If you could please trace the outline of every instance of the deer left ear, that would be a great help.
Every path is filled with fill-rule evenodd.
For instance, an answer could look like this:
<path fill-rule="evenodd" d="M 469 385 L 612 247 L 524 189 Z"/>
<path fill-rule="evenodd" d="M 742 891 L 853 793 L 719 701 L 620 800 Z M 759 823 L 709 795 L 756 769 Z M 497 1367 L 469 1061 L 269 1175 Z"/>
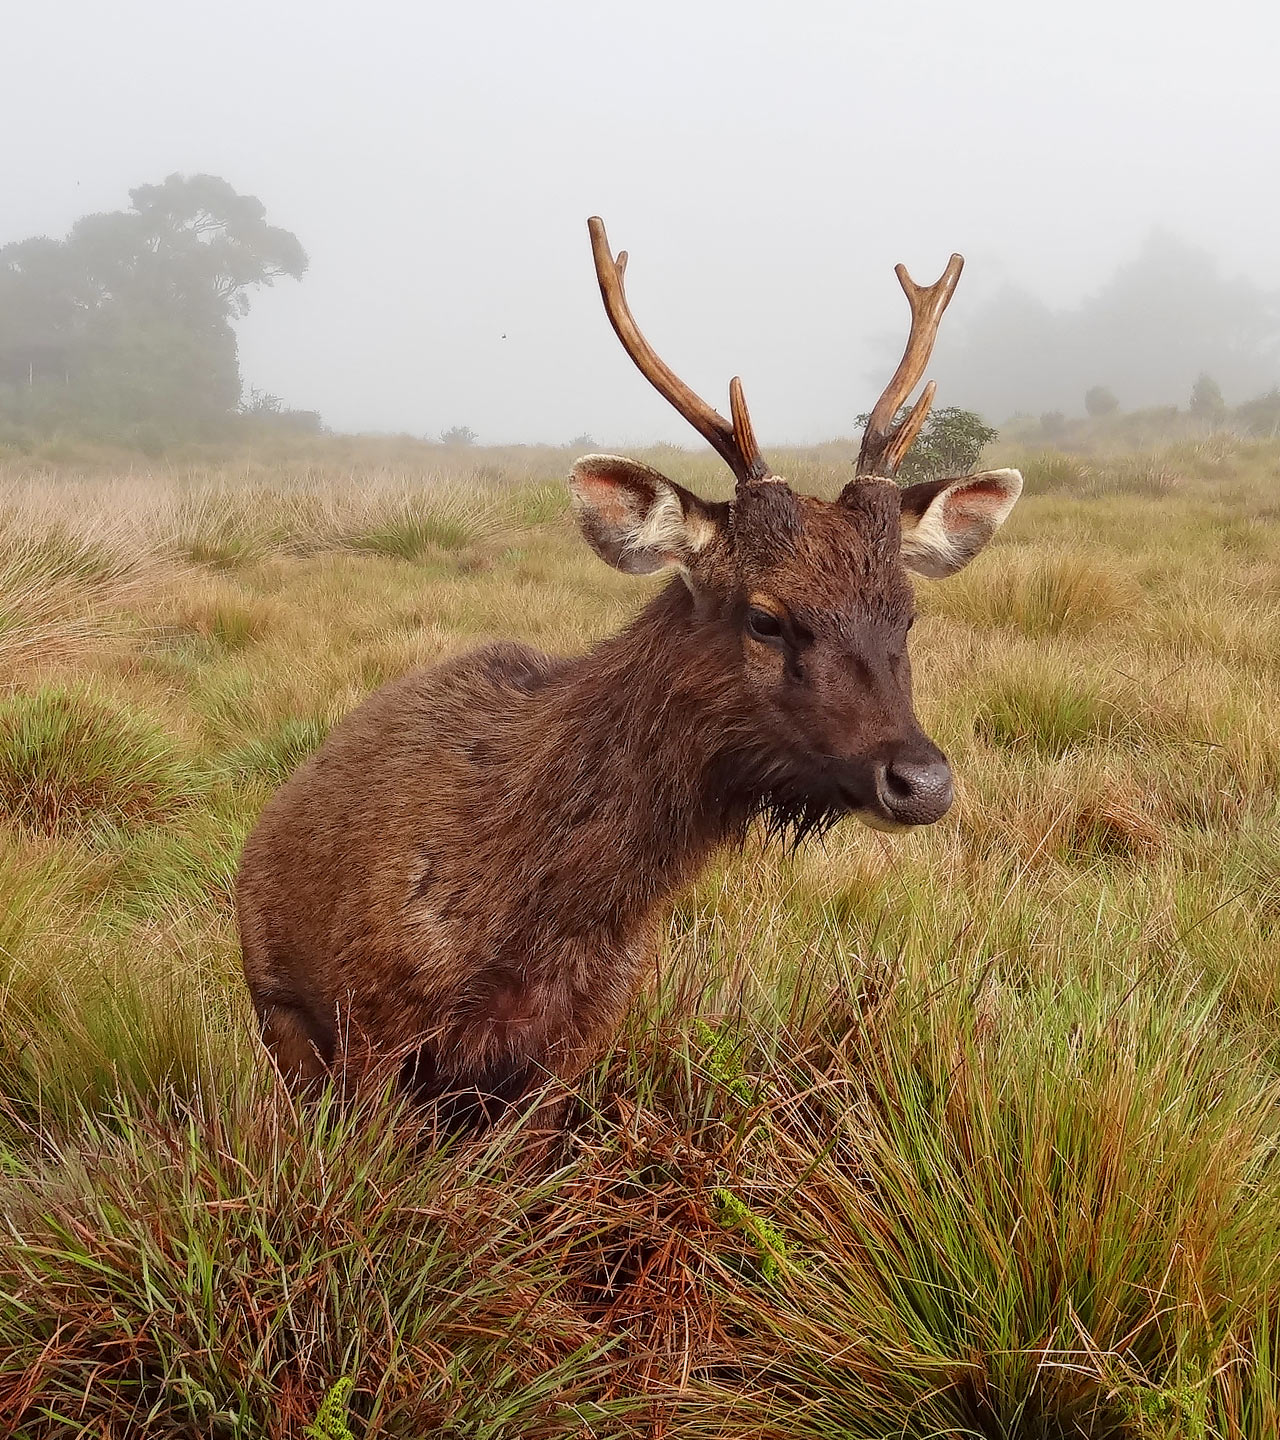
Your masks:
<path fill-rule="evenodd" d="M 576 461 L 568 479 L 574 513 L 583 536 L 600 557 L 624 573 L 644 574 L 675 567 L 688 573 L 698 554 L 710 544 L 720 529 L 720 513 L 725 507 L 708 504 L 646 465 L 618 456 L 590 455 Z"/>
<path fill-rule="evenodd" d="M 907 568 L 930 578 L 945 578 L 959 571 L 983 549 L 1013 508 L 1022 490 L 1022 477 L 1016 469 L 1002 469 L 951 479 L 923 482 L 901 490 L 902 558 Z"/>

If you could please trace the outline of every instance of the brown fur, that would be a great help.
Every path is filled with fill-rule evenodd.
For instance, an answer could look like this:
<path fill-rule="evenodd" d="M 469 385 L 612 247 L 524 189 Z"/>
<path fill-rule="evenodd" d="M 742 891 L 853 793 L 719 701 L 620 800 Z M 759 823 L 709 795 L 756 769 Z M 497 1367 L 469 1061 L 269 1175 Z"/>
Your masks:
<path fill-rule="evenodd" d="M 484 1118 L 549 1075 L 572 1079 L 605 1047 L 653 957 L 664 903 L 757 813 L 799 835 L 855 810 L 875 819 L 875 772 L 902 755 L 942 760 L 914 720 L 905 640 L 914 602 L 901 559 L 899 491 L 886 481 L 857 482 L 834 505 L 795 495 L 780 481 L 743 488 L 733 505 L 709 505 L 634 463 L 593 456 L 574 472 L 584 534 L 620 568 L 682 570 L 623 631 L 576 659 L 553 659 L 518 644 L 496 644 L 388 684 L 351 714 L 269 803 L 246 847 L 237 890 L 245 972 L 268 1046 L 288 1080 L 303 1085 L 335 1068 L 360 1077 L 393 1061 L 423 1097 L 466 1092 L 472 1099 L 455 1117 Z M 743 628 L 748 605 L 764 606 L 787 627 L 787 644 L 761 643 Z M 638 528 L 663 496 L 670 507 L 644 547 Z"/>

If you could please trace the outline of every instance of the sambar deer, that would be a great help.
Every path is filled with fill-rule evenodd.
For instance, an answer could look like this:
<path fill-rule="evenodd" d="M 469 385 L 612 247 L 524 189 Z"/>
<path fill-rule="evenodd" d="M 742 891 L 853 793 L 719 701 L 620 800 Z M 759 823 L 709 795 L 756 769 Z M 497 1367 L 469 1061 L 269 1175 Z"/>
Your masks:
<path fill-rule="evenodd" d="M 1022 488 L 1017 471 L 997 470 L 899 487 L 892 478 L 927 416 L 936 387 L 931 381 L 904 420 L 894 420 L 922 376 L 963 262 L 954 255 L 937 284 L 921 288 L 897 267 L 913 316 L 904 356 L 868 421 L 854 476 L 834 503 L 796 493 L 762 459 L 738 378 L 730 382 L 731 420 L 697 397 L 654 352 L 635 323 L 624 294 L 625 252 L 613 257 L 600 219 L 588 223 L 604 308 L 625 349 L 642 373 L 728 464 L 737 479 L 732 502 L 710 503 L 633 459 L 590 454 L 574 464 L 568 483 L 579 529 L 599 557 L 626 573 L 673 576 L 624 630 L 575 658 L 553 658 L 518 643 L 495 643 L 387 684 L 348 716 L 268 804 L 246 846 L 237 885 L 245 972 L 267 1047 L 288 1082 L 304 1088 L 334 1070 L 363 1075 L 392 1064 L 415 1095 L 444 1101 L 448 1125 L 482 1124 L 549 1077 L 574 1078 L 603 1050 L 655 953 L 664 904 L 756 817 L 799 838 L 850 814 L 883 831 L 937 822 L 952 804 L 952 772 L 913 714 L 907 643 L 914 602 L 907 571 L 947 577 L 973 559 L 1008 515 Z"/>

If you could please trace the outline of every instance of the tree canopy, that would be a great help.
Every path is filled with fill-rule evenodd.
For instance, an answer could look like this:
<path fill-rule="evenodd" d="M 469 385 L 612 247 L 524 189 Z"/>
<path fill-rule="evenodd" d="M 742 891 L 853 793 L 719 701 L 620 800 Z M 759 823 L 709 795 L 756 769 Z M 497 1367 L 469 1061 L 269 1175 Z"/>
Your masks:
<path fill-rule="evenodd" d="M 233 320 L 248 312 L 251 292 L 282 277 L 302 278 L 308 259 L 296 235 L 268 223 L 264 205 L 216 176 L 172 174 L 160 183 L 131 190 L 131 209 L 83 216 L 63 240 L 35 237 L 0 246 L 0 415 L 36 430 L 67 428 L 82 432 L 129 436 L 148 425 L 168 434 L 204 433 L 237 409 L 242 388 Z"/>

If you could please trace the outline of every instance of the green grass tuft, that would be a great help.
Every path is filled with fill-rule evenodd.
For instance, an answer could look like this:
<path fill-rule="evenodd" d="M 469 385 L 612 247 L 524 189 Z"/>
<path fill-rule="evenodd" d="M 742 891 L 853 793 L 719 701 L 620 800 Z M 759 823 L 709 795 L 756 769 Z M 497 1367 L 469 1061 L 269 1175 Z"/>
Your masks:
<path fill-rule="evenodd" d="M 1020 457 L 1018 463 L 1028 494 L 1047 493 L 1081 488 L 1088 480 L 1091 472 L 1087 463 L 1079 457 L 1059 452 L 1047 451 Z"/>
<path fill-rule="evenodd" d="M 98 821 L 123 824 L 153 821 L 171 814 L 196 798 L 204 786 L 200 772 L 163 724 L 135 708 L 86 692 L 47 687 L 0 702 L 0 812 L 16 825 L 51 835 Z"/>
<path fill-rule="evenodd" d="M 1033 638 L 1083 633 L 1137 614 L 1141 604 L 1140 591 L 1130 576 L 1112 564 L 1104 564 L 1088 555 L 1068 552 L 1044 557 L 1005 551 L 980 568 L 972 567 L 926 595 L 929 608 L 978 626 L 993 627 L 1006 626 Z"/>
<path fill-rule="evenodd" d="M 351 537 L 352 549 L 380 555 L 414 561 L 442 551 L 453 554 L 466 550 L 477 539 L 478 531 L 475 522 L 460 514 L 433 513 L 429 510 L 413 507 L 385 517 L 375 527 Z"/>
<path fill-rule="evenodd" d="M 331 722 L 321 717 L 292 717 L 282 722 L 273 733 L 253 739 L 226 754 L 221 762 L 224 772 L 237 779 L 253 779 L 267 782 L 274 786 L 282 784 L 323 742 L 331 727 Z"/>
<path fill-rule="evenodd" d="M 1032 664 L 999 677 L 980 694 L 974 721 L 975 734 L 990 743 L 1009 748 L 1027 748 L 1056 759 L 1089 742 L 1116 741 L 1125 733 L 1128 718 L 1098 678 L 1077 673 L 1052 663 Z"/>

